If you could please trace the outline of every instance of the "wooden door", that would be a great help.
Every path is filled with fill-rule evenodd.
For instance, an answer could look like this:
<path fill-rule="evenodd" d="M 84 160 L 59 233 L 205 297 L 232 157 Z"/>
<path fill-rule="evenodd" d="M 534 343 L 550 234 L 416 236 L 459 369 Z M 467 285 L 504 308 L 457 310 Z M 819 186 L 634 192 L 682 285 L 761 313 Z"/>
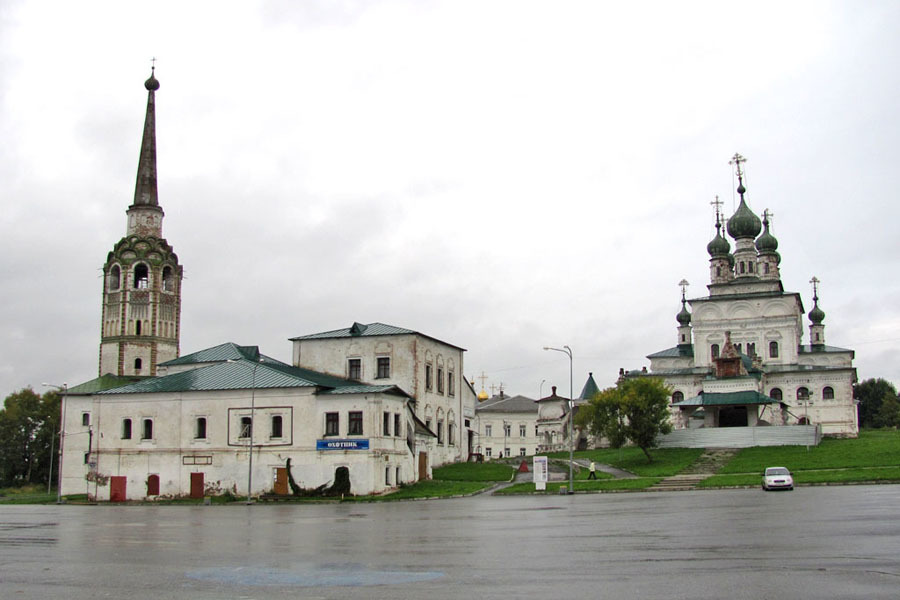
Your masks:
<path fill-rule="evenodd" d="M 418 469 L 418 479 L 423 480 L 427 479 L 427 473 L 428 475 L 427 466 L 427 452 L 419 452 Z"/>
<path fill-rule="evenodd" d="M 287 469 L 282 467 L 275 468 L 274 494 L 279 495 L 288 495 L 288 482 Z"/>
<path fill-rule="evenodd" d="M 204 497 L 204 474 L 201 472 L 192 472 L 190 475 L 190 498 L 199 499 Z"/>
<path fill-rule="evenodd" d="M 110 476 L 110 502 L 123 502 L 127 500 L 126 491 L 126 486 L 127 478 L 124 476 Z"/>
<path fill-rule="evenodd" d="M 147 496 L 154 496 L 159 495 L 159 476 L 156 474 L 152 474 L 148 476 L 147 483 Z"/>

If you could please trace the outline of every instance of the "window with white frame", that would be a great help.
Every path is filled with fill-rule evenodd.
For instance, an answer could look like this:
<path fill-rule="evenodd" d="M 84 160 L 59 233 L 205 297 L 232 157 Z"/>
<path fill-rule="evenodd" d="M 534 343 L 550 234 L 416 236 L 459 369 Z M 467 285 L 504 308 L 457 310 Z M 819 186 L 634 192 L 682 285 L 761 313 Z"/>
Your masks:
<path fill-rule="evenodd" d="M 524 424 L 520 424 L 519 427 L 519 436 L 522 437 L 526 437 L 527 433 L 527 426 Z"/>
<path fill-rule="evenodd" d="M 485 428 L 485 436 L 488 437 L 492 436 L 492 425 L 486 423 Z"/>
<path fill-rule="evenodd" d="M 348 359 L 348 378 L 354 380 L 362 380 L 361 363 L 361 359 L 357 358 Z"/>
<path fill-rule="evenodd" d="M 339 412 L 329 412 L 325 414 L 325 436 L 336 436 L 340 435 L 339 428 Z"/>
<path fill-rule="evenodd" d="M 350 411 L 348 415 L 348 435 L 363 435 L 363 413 L 360 411 Z"/>
<path fill-rule="evenodd" d="M 390 378 L 390 357 L 377 357 L 377 372 L 376 379 L 385 379 Z"/>

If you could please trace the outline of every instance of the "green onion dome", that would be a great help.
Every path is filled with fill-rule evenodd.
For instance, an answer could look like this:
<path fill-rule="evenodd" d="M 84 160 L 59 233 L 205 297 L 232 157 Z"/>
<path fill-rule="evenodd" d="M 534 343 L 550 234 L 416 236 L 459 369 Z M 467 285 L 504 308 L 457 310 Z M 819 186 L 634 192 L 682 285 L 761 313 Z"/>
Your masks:
<path fill-rule="evenodd" d="M 691 313 L 687 310 L 685 301 L 683 300 L 682 304 L 682 308 L 680 312 L 676 316 L 678 323 L 682 326 L 686 326 L 690 324 L 691 320 Z"/>
<path fill-rule="evenodd" d="M 813 325 L 820 325 L 825 317 L 825 313 L 818 306 L 816 298 L 813 309 L 808 313 L 808 316 Z"/>
<path fill-rule="evenodd" d="M 734 214 L 727 222 L 727 231 L 730 236 L 735 239 L 748 238 L 754 238 L 759 235 L 762 228 L 761 221 L 749 208 L 743 198 L 743 193 L 741 193 L 741 201 L 737 210 Z M 742 192 L 744 186 L 740 186 L 737 191 Z"/>
<path fill-rule="evenodd" d="M 720 229 L 720 225 L 717 224 L 717 232 L 715 237 L 707 246 L 707 250 L 710 256 L 713 258 L 727 257 L 731 250 L 729 242 L 721 234 Z"/>
<path fill-rule="evenodd" d="M 764 226 L 764 230 L 763 232 L 756 241 L 756 248 L 759 253 L 776 253 L 778 246 L 778 241 L 770 232 L 768 219 L 764 218 L 763 222 Z"/>
<path fill-rule="evenodd" d="M 151 71 L 151 76 L 145 82 L 145 88 L 149 91 L 155 91 L 159 89 L 160 85 L 158 81 L 155 77 L 155 69 Z"/>

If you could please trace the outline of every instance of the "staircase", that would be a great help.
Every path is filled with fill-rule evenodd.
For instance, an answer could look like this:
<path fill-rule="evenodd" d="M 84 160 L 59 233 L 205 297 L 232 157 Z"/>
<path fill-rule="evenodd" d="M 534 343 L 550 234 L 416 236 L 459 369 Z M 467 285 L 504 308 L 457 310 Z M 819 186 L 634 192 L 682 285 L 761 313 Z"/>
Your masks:
<path fill-rule="evenodd" d="M 647 491 L 686 491 L 695 489 L 698 484 L 715 473 L 731 459 L 739 450 L 731 448 L 709 448 L 693 463 L 680 474 L 666 478 L 648 489 Z"/>

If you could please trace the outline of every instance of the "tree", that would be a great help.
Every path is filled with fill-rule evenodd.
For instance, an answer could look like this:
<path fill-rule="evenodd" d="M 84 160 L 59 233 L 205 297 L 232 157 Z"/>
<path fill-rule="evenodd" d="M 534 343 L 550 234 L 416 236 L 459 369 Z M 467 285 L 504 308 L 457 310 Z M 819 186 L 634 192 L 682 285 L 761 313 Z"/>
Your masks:
<path fill-rule="evenodd" d="M 6 486 L 48 482 L 53 475 L 51 471 L 51 446 L 55 454 L 57 450 L 59 423 L 60 395 L 53 391 L 40 396 L 30 388 L 25 388 L 6 397 L 3 408 L 0 412 L 0 485 Z"/>
<path fill-rule="evenodd" d="M 878 417 L 883 403 L 890 399 L 897 400 L 897 391 L 891 383 L 881 378 L 870 378 L 854 386 L 853 395 L 858 404 L 858 414 L 860 427 L 883 427 L 883 419 Z"/>
<path fill-rule="evenodd" d="M 648 461 L 653 461 L 649 451 L 657 446 L 657 436 L 671 432 L 672 426 L 669 421 L 668 398 L 671 392 L 660 379 L 653 377 L 641 377 L 621 380 L 616 387 L 608 388 L 598 393 L 588 404 L 579 411 L 578 418 L 579 424 L 587 427 L 592 434 L 606 438 L 612 448 L 619 448 L 629 441 L 640 448 L 647 457 Z"/>

